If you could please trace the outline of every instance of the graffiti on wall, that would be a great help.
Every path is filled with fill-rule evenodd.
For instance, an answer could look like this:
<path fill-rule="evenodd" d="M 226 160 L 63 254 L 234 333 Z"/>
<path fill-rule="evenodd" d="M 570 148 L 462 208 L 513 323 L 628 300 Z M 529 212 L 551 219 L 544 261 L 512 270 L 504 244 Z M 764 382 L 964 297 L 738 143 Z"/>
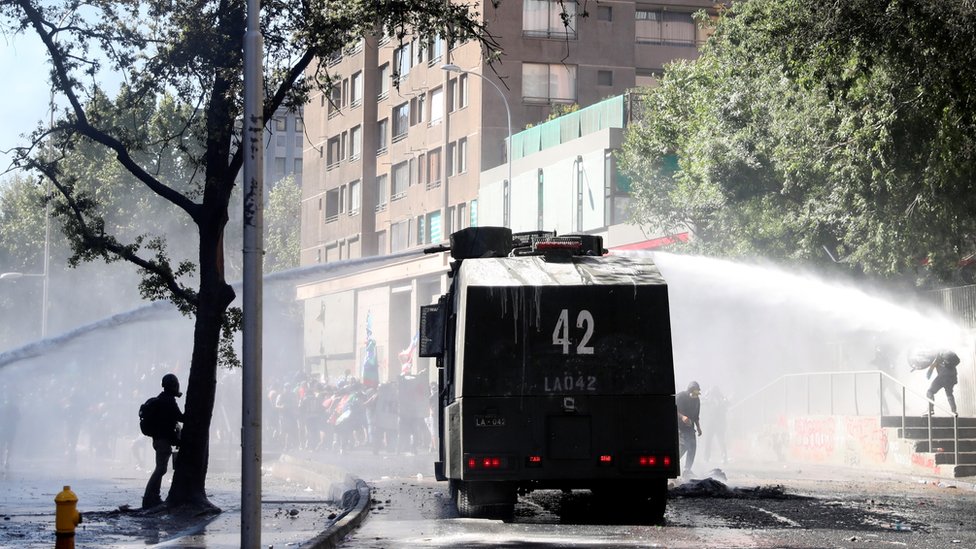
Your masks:
<path fill-rule="evenodd" d="M 836 436 L 836 423 L 833 417 L 818 418 L 814 417 L 799 417 L 792 420 L 793 426 L 791 430 L 792 436 L 790 442 L 790 454 L 793 459 L 812 462 L 827 462 L 832 460 L 835 454 Z"/>
<path fill-rule="evenodd" d="M 887 432 L 881 427 L 879 417 L 868 417 L 848 416 L 837 419 L 843 421 L 845 434 L 844 438 L 845 444 L 843 460 L 846 465 L 855 466 L 869 464 L 881 464 L 887 461 L 888 453 L 888 439 Z"/>

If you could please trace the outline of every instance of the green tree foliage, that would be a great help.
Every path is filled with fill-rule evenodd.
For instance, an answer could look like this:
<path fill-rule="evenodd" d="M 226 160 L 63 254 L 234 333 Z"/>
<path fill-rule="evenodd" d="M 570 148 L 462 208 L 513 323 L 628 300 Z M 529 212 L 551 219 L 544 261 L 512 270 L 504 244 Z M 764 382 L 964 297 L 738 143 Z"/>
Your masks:
<path fill-rule="evenodd" d="M 27 177 L 15 175 L 0 182 L 0 272 L 41 273 L 43 269 L 44 228 L 43 188 Z M 0 348 L 6 348 L 28 340 L 37 334 L 41 315 L 33 315 L 37 307 L 27 307 L 25 303 L 40 303 L 41 296 L 35 280 L 18 280 L 0 280 L 0 317 L 9 321 L 0 322 Z"/>
<path fill-rule="evenodd" d="M 210 506 L 205 488 L 218 359 L 230 357 L 233 331 L 239 320 L 239 311 L 229 308 L 236 294 L 227 281 L 225 246 L 228 210 L 245 154 L 241 132 L 243 112 L 243 62 L 246 4 L 243 0 L 202 1 L 116 0 L 80 3 L 69 0 L 0 0 L 0 28 L 9 33 L 33 33 L 43 42 L 51 63 L 51 84 L 66 105 L 51 128 L 40 128 L 16 156 L 17 166 L 46 176 L 59 196 L 53 208 L 72 247 L 72 261 L 121 260 L 135 264 L 142 274 L 141 293 L 147 299 L 167 299 L 195 320 L 181 449 L 167 504 Z M 497 49 L 470 5 L 422 0 L 367 0 L 291 2 L 272 0 L 263 3 L 261 24 L 264 38 L 265 74 L 264 121 L 280 107 L 303 105 L 314 90 L 327 94 L 334 78 L 326 64 L 315 61 L 358 41 L 384 33 L 400 40 L 412 32 L 428 38 L 439 34 L 454 42 L 478 40 L 489 50 Z M 129 231 L 112 232 L 126 224 L 123 214 L 105 208 L 98 181 L 116 175 L 108 166 L 84 161 L 96 150 L 106 151 L 111 162 L 125 169 L 149 202 L 154 200 L 165 222 L 184 223 L 195 230 L 197 245 L 191 260 L 174 259 L 165 240 L 152 235 L 143 214 L 128 219 Z M 114 101 L 106 100 L 99 84 L 106 72 L 120 76 L 126 85 Z M 154 113 L 169 109 L 171 116 L 155 117 Z M 95 177 L 93 185 L 86 185 L 86 177 Z"/>
<path fill-rule="evenodd" d="M 298 267 L 300 260 L 300 227 L 302 190 L 294 176 L 288 176 L 281 180 L 271 189 L 267 206 L 265 210 L 265 250 L 265 272 L 274 272 Z"/>
<path fill-rule="evenodd" d="M 976 68 L 969 55 L 976 37 L 976 3 L 951 0 L 841 0 L 825 2 L 794 0 L 737 1 L 721 17 L 699 60 L 669 65 L 660 87 L 644 95 L 641 121 L 632 126 L 621 154 L 622 166 L 635 182 L 635 219 L 663 228 L 692 230 L 703 252 L 732 256 L 755 255 L 814 263 L 832 260 L 826 251 L 855 270 L 889 277 L 915 271 L 923 262 L 937 278 L 947 279 L 959 260 L 975 250 L 976 219 Z"/>

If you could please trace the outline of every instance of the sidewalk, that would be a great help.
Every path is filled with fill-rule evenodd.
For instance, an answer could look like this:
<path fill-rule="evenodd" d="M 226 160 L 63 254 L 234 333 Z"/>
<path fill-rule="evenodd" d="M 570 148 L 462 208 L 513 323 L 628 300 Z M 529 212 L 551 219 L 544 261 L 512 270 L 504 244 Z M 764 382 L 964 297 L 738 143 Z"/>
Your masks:
<path fill-rule="evenodd" d="M 76 548 L 197 547 L 211 549 L 240 547 L 241 518 L 239 473 L 212 473 L 208 478 L 208 498 L 223 511 L 214 517 L 179 517 L 168 514 L 143 516 L 138 510 L 147 475 L 126 472 L 113 476 L 111 471 L 78 471 L 72 474 L 14 470 L 0 478 L 0 547 L 51 548 L 54 542 L 54 496 L 67 484 L 79 498 L 78 507 L 83 519 L 76 531 L 75 544 Z M 263 463 L 261 547 L 306 547 L 327 548 L 362 520 L 369 503 L 369 491 L 365 484 L 337 467 L 321 463 L 310 466 L 304 462 L 284 458 Z"/>

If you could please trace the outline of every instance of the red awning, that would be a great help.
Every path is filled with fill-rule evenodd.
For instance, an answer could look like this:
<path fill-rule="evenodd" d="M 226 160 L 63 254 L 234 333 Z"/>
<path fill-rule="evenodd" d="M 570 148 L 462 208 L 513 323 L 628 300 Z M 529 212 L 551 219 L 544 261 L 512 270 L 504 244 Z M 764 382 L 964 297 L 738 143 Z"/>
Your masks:
<path fill-rule="evenodd" d="M 612 247 L 609 251 L 624 251 L 647 250 L 652 250 L 661 248 L 665 246 L 681 242 L 687 242 L 689 239 L 689 233 L 686 232 L 678 234 L 656 238 L 629 244 Z"/>

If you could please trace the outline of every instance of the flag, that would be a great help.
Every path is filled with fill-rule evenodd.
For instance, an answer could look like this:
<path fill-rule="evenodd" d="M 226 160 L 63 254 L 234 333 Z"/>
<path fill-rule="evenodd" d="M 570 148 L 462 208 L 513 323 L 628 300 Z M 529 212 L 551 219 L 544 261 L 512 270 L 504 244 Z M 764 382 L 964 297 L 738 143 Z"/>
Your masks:
<path fill-rule="evenodd" d="M 401 374 L 409 374 L 412 370 L 412 361 L 413 355 L 419 343 L 419 333 L 415 333 L 411 340 L 409 346 L 405 349 L 398 353 L 398 357 L 402 366 L 401 369 Z"/>
<path fill-rule="evenodd" d="M 361 378 L 363 384 L 369 387 L 376 387 L 379 383 L 378 360 L 376 345 L 375 340 L 372 335 L 372 318 L 371 311 L 368 311 L 366 322 L 366 339 L 361 370 Z"/>

